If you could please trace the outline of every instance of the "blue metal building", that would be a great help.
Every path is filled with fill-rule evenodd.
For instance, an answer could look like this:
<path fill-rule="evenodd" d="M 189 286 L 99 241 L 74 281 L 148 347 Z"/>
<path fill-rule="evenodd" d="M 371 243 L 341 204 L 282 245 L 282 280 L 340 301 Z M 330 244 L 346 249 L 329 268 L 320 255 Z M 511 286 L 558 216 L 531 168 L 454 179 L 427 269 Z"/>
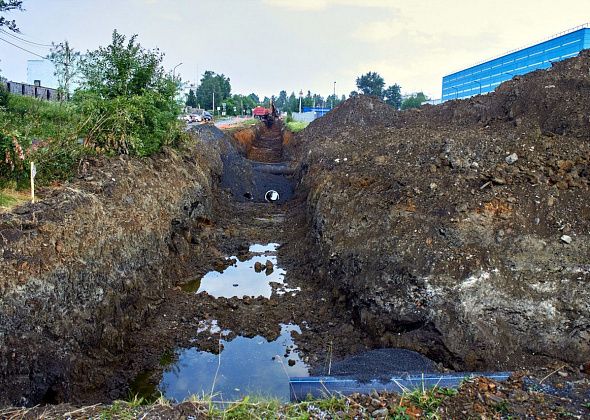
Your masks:
<path fill-rule="evenodd" d="M 331 110 L 331 108 L 319 107 L 303 107 L 303 112 L 307 113 L 308 112 L 314 112 L 317 119 L 318 118 L 323 116 Z"/>
<path fill-rule="evenodd" d="M 551 63 L 576 56 L 581 50 L 590 48 L 590 24 L 585 24 L 559 34 L 546 41 L 524 48 L 512 51 L 506 54 L 443 77 L 442 88 L 442 101 L 464 98 L 493 91 L 499 84 L 516 76 L 525 74 L 535 70 L 549 68 Z"/>

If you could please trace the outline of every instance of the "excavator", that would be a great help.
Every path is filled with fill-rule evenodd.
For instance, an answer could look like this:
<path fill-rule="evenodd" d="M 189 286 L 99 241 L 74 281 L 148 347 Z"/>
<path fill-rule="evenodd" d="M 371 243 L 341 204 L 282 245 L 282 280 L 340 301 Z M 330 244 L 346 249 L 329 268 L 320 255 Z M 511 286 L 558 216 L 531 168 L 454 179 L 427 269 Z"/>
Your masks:
<path fill-rule="evenodd" d="M 271 100 L 269 109 L 261 106 L 257 106 L 253 111 L 253 117 L 259 119 L 262 121 L 264 121 L 267 127 L 271 127 L 274 122 L 279 116 L 279 112 L 275 106 L 273 101 Z"/>

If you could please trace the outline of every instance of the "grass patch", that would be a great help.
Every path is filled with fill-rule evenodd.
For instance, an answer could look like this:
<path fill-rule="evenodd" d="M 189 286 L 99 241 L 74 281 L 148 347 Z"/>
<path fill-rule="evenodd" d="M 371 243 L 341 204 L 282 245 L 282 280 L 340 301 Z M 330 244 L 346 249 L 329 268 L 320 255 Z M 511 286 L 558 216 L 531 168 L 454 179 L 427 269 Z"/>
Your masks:
<path fill-rule="evenodd" d="M 243 400 L 221 407 L 216 404 L 212 401 L 194 401 L 207 407 L 205 414 L 207 418 L 240 419 L 262 419 L 273 418 L 296 419 L 319 418 L 338 418 L 338 414 L 346 412 L 348 407 L 346 398 L 332 397 L 328 399 L 318 400 L 313 400 L 297 403 L 284 403 L 278 400 L 252 397 L 245 397 Z"/>
<path fill-rule="evenodd" d="M 310 124 L 306 122 L 290 121 L 286 123 L 286 127 L 291 131 L 294 133 L 300 132 L 307 127 Z"/>
<path fill-rule="evenodd" d="M 0 191 L 0 209 L 4 210 L 5 209 L 9 209 L 27 200 L 28 196 L 26 193 L 9 190 Z"/>
<path fill-rule="evenodd" d="M 215 395 L 195 395 L 181 404 L 173 404 L 162 396 L 153 402 L 139 397 L 133 397 L 127 401 L 116 401 L 107 406 L 99 405 L 80 408 L 71 413 L 85 414 L 88 418 L 113 419 L 131 419 L 142 418 L 148 414 L 160 418 L 176 418 L 180 415 L 189 418 L 220 419 L 293 419 L 348 418 L 369 418 L 369 411 L 355 397 L 333 396 L 329 398 L 309 400 L 297 403 L 285 403 L 276 399 L 252 396 L 233 402 L 223 402 Z M 443 401 L 456 394 L 457 390 L 442 388 L 407 391 L 400 396 L 390 395 L 383 400 L 387 405 L 388 417 L 395 420 L 408 420 L 413 418 L 440 419 L 439 408 Z M 54 412 L 53 417 L 63 417 Z"/>
<path fill-rule="evenodd" d="M 457 394 L 457 390 L 450 388 L 442 388 L 434 387 L 434 388 L 422 390 L 417 390 L 409 392 L 405 392 L 402 397 L 402 401 L 405 399 L 413 406 L 422 410 L 423 417 L 428 418 L 437 419 L 438 417 L 437 411 L 444 400 Z"/>

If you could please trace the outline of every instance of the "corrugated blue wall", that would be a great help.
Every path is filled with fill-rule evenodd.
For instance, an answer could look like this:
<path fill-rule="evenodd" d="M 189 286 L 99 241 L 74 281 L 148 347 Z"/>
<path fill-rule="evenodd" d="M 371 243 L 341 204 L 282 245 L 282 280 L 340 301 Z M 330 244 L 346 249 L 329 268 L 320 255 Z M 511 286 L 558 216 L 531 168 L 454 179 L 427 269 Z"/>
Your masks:
<path fill-rule="evenodd" d="M 552 62 L 559 61 L 576 56 L 583 49 L 590 48 L 590 28 L 583 28 L 532 46 L 511 53 L 443 77 L 442 90 L 442 101 L 469 97 L 475 95 L 492 91 L 501 83 L 517 75 L 522 75 L 538 69 L 544 69 L 550 67 Z"/>

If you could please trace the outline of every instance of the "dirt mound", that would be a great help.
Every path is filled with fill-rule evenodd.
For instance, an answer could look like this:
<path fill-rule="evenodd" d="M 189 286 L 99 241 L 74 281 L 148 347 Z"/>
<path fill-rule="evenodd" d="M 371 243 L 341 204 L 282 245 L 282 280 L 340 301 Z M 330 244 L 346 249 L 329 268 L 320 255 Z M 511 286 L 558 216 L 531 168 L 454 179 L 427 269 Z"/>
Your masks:
<path fill-rule="evenodd" d="M 578 57 L 503 84 L 492 94 L 399 113 L 376 99 L 362 97 L 349 100 L 301 132 L 290 152 L 300 156 L 301 193 L 306 195 L 310 241 L 318 255 L 311 276 L 326 287 L 335 288 L 335 298 L 347 301 L 361 324 L 371 331 L 377 346 L 410 348 L 457 369 L 512 369 L 558 359 L 580 364 L 590 353 L 590 268 L 588 264 L 590 252 L 590 106 L 588 102 L 590 81 L 590 55 L 586 50 Z"/>

